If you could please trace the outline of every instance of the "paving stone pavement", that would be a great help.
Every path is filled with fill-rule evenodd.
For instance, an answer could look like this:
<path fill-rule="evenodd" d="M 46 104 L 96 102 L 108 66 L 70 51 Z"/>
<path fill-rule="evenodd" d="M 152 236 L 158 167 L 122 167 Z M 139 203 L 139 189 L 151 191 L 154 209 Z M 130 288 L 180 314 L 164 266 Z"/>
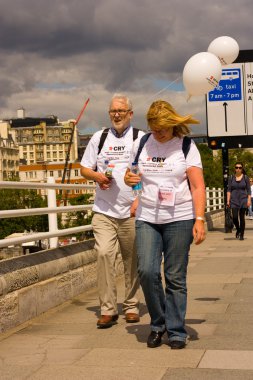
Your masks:
<path fill-rule="evenodd" d="M 82 294 L 74 299 L 6 333 L 0 335 L 0 380 L 74 379 L 97 380 L 180 380 L 253 379 L 253 221 L 248 219 L 244 241 L 235 240 L 234 234 L 225 234 L 222 226 L 214 231 L 208 233 L 206 241 L 200 246 L 193 245 L 190 254 L 188 277 L 188 308 L 186 323 L 189 336 L 188 343 L 184 350 L 175 351 L 169 348 L 165 336 L 161 347 L 154 349 L 147 348 L 146 341 L 149 331 L 149 316 L 142 296 L 140 323 L 127 325 L 121 312 L 121 303 L 123 299 L 123 278 L 118 280 L 118 293 L 120 317 L 116 325 L 108 329 L 96 329 L 96 322 L 99 312 L 96 289 Z"/>

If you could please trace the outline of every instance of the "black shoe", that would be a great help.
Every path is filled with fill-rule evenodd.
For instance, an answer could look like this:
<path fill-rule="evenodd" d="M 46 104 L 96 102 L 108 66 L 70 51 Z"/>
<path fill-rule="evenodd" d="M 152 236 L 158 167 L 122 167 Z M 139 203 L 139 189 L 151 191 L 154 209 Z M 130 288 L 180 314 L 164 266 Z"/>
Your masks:
<path fill-rule="evenodd" d="M 168 344 L 171 348 L 172 349 L 182 349 L 184 348 L 186 344 L 185 341 L 179 340 L 172 340 L 174 341 L 170 341 Z"/>
<path fill-rule="evenodd" d="M 236 233 L 236 237 L 238 240 L 240 236 L 240 232 L 238 230 Z"/>
<path fill-rule="evenodd" d="M 164 333 L 165 332 L 160 332 L 152 331 L 149 336 L 147 342 L 147 346 L 151 348 L 155 348 L 161 345 L 162 337 Z"/>
<path fill-rule="evenodd" d="M 242 234 L 240 234 L 239 240 L 244 240 L 244 235 Z"/>

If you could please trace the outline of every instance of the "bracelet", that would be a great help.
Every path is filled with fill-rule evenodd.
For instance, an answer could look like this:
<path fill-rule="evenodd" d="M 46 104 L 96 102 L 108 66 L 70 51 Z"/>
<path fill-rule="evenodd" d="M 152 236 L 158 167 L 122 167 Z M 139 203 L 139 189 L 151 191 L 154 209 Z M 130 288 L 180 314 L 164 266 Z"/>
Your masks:
<path fill-rule="evenodd" d="M 203 217 L 201 217 L 199 216 L 194 219 L 199 220 L 200 220 L 204 222 L 205 222 L 205 218 Z"/>

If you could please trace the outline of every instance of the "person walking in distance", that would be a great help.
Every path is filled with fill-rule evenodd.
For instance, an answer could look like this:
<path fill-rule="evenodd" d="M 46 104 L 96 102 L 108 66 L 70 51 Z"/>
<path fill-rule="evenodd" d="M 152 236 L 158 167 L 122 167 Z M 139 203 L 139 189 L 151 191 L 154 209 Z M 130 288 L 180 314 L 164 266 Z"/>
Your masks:
<path fill-rule="evenodd" d="M 234 175 L 230 176 L 228 181 L 227 200 L 227 206 L 231 208 L 234 226 L 236 227 L 236 238 L 240 240 L 244 240 L 245 222 L 245 215 L 247 210 L 251 204 L 251 189 L 250 182 L 248 177 L 245 173 L 242 162 L 237 162 L 235 165 L 235 170 Z"/>
<path fill-rule="evenodd" d="M 253 212 L 252 208 L 253 202 L 253 178 L 250 178 L 251 192 L 251 203 L 249 207 L 249 219 L 253 220 Z"/>
<path fill-rule="evenodd" d="M 169 103 L 163 100 L 158 100 L 151 104 L 147 114 L 147 120 L 151 133 L 143 146 L 143 137 L 139 146 L 135 146 L 125 176 L 125 182 L 131 187 L 142 181 L 142 192 L 136 214 L 136 239 L 138 263 L 138 270 L 140 281 L 151 320 L 150 324 L 151 332 L 147 340 L 147 347 L 152 348 L 160 346 L 162 342 L 162 337 L 166 330 L 171 349 L 181 349 L 185 347 L 187 335 L 185 327 L 185 318 L 187 302 L 187 291 L 186 280 L 189 251 L 193 238 L 196 244 L 200 244 L 205 238 L 204 216 L 205 210 L 205 188 L 200 154 L 194 142 L 187 135 L 190 131 L 188 125 L 199 123 L 191 115 L 183 116 L 179 115 Z M 132 169 L 132 162 L 138 163 L 141 175 L 135 174 Z M 164 269 L 165 288 L 164 290 L 161 272 L 162 257 L 164 261 Z"/>
<path fill-rule="evenodd" d="M 109 110 L 109 115 L 112 127 L 106 130 L 106 134 L 101 131 L 96 132 L 92 137 L 85 151 L 81 161 L 81 173 L 86 179 L 95 181 L 97 183 L 95 199 L 93 209 L 94 213 L 92 223 L 95 240 L 95 248 L 97 252 L 98 287 L 101 315 L 97 322 L 97 328 L 107 328 L 117 323 L 118 318 L 117 295 L 115 264 L 119 246 L 123 262 L 125 281 L 125 297 L 123 303 L 123 312 L 128 323 L 139 322 L 139 301 L 138 297 L 139 283 L 137 272 L 134 219 L 136 204 L 131 190 L 124 182 L 124 174 L 127 167 L 134 140 L 139 140 L 145 133 L 132 127 L 131 122 L 133 115 L 132 103 L 127 96 L 120 94 L 115 94 L 110 101 Z M 103 143 L 101 148 L 101 140 L 104 139 Z"/>

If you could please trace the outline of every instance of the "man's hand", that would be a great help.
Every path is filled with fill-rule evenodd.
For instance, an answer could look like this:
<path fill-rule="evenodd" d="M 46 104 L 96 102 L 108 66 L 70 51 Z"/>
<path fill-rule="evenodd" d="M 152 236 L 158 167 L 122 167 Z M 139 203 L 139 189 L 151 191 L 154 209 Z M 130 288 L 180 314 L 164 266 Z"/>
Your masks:
<path fill-rule="evenodd" d="M 111 185 L 112 179 L 111 179 L 107 177 L 102 173 L 97 173 L 96 179 L 95 179 L 99 186 L 101 190 L 107 190 L 109 189 Z"/>

